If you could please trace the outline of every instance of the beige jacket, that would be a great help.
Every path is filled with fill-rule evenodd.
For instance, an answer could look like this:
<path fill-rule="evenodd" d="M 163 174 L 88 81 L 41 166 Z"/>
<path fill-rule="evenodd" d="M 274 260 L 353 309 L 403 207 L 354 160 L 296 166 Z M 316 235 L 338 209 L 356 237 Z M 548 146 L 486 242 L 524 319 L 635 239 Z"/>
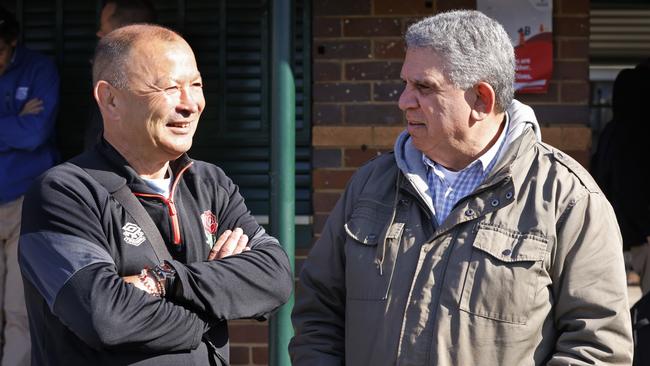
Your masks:
<path fill-rule="evenodd" d="M 294 365 L 420 365 L 631 365 L 632 341 L 620 234 L 612 209 L 588 173 L 570 157 L 540 141 L 533 131 L 516 118 L 511 118 L 508 135 L 511 142 L 484 183 L 473 194 L 458 203 L 443 224 L 434 230 L 423 171 L 409 151 L 408 135 L 400 136 L 395 154 L 384 154 L 359 169 L 328 219 L 322 235 L 302 267 L 293 318 L 296 334 L 289 347 Z"/>

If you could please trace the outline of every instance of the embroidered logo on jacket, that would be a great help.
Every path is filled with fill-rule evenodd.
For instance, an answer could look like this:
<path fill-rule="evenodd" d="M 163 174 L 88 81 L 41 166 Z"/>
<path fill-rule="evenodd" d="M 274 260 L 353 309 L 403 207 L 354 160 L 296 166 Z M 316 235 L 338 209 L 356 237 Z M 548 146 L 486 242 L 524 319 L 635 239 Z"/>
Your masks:
<path fill-rule="evenodd" d="M 216 234 L 218 226 L 216 215 L 210 211 L 206 209 L 201 215 L 201 219 L 203 226 L 206 242 L 206 243 L 211 249 L 216 241 Z"/>
<path fill-rule="evenodd" d="M 123 231 L 124 241 L 131 245 L 138 246 L 143 243 L 146 239 L 144 233 L 138 225 L 128 222 L 122 227 Z"/>
<path fill-rule="evenodd" d="M 16 89 L 16 91 L 15 96 L 16 100 L 22 101 L 27 99 L 29 91 L 29 87 L 27 86 L 21 86 Z"/>

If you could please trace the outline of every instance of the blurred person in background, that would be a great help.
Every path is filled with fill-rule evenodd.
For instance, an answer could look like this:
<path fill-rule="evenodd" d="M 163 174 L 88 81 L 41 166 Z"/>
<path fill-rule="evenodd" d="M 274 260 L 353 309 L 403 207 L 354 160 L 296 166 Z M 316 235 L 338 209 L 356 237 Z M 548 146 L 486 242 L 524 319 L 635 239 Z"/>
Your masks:
<path fill-rule="evenodd" d="M 24 193 L 36 177 L 55 164 L 58 158 L 54 140 L 54 128 L 59 97 L 59 78 L 55 65 L 48 57 L 27 49 L 18 43 L 19 25 L 12 13 L 0 6 L 0 95 L 3 99 L 0 103 L 0 302 L 1 306 L 0 317 L 1 330 L 0 335 L 2 366 L 29 365 L 30 339 L 23 287 L 17 260 L 17 249 L 21 220 L 21 208 Z"/>

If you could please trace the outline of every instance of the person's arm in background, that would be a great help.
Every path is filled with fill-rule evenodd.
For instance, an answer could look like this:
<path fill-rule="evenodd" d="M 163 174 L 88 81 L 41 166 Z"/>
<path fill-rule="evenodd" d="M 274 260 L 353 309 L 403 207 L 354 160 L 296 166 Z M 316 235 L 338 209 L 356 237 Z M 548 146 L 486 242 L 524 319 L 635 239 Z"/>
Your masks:
<path fill-rule="evenodd" d="M 59 100 L 59 77 L 54 63 L 48 61 L 38 63 L 35 70 L 30 70 L 30 80 L 25 81 L 30 90 L 24 104 L 16 115 L 11 115 L 0 117 L 0 151 L 7 151 L 11 149 L 17 149 L 30 151 L 39 147 L 51 136 L 55 123 Z"/>

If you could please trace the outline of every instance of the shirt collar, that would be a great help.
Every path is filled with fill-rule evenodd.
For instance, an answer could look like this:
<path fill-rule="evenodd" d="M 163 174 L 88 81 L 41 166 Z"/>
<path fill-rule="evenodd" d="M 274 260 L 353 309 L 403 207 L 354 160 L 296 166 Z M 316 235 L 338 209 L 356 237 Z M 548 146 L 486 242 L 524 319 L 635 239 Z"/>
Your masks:
<path fill-rule="evenodd" d="M 508 113 L 505 113 L 505 125 L 500 134 L 496 142 L 483 154 L 469 164 L 459 172 L 467 170 L 471 168 L 477 164 L 481 164 L 483 174 L 488 168 L 493 160 L 497 158 L 497 154 L 499 153 L 501 146 L 504 142 L 509 125 L 509 118 Z M 432 168 L 436 171 L 443 167 L 434 161 L 430 159 L 422 152 L 422 160 L 425 165 Z"/>

